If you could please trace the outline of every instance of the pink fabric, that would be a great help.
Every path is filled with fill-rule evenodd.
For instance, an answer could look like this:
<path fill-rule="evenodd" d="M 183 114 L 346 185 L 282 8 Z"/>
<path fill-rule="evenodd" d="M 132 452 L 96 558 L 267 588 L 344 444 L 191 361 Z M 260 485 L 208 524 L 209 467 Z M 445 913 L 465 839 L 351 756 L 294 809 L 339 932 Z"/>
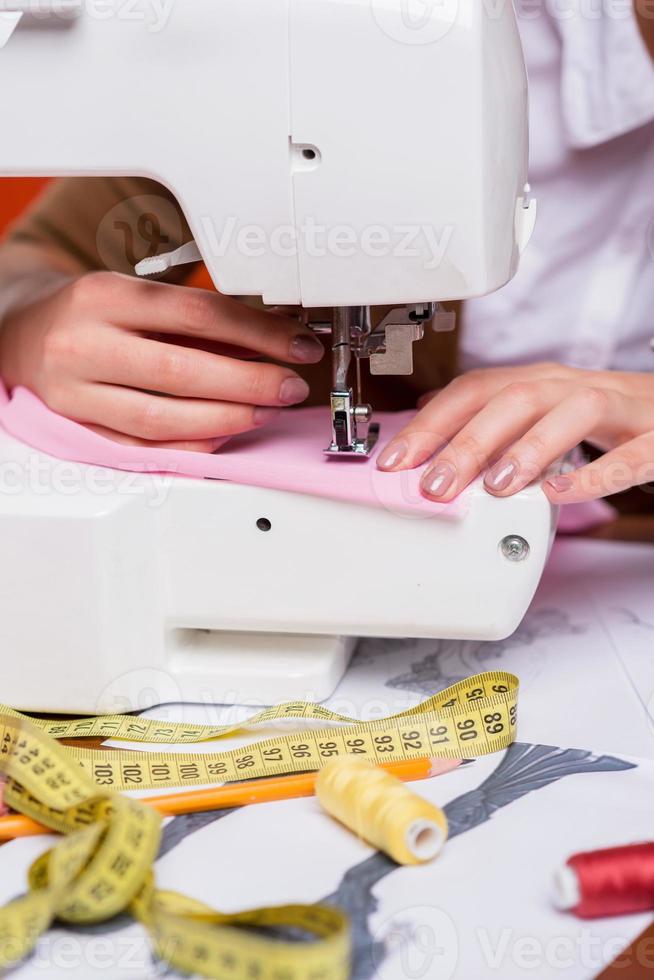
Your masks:
<path fill-rule="evenodd" d="M 326 407 L 288 411 L 262 429 L 236 437 L 214 454 L 121 445 L 51 411 L 31 392 L 24 388 L 15 388 L 10 398 L 0 380 L 0 424 L 13 437 L 50 455 L 67 460 L 138 472 L 165 472 L 183 476 L 229 480 L 235 483 L 292 491 L 385 508 L 397 513 L 414 513 L 426 516 L 439 515 L 458 518 L 467 512 L 466 493 L 450 505 L 427 501 L 419 492 L 421 469 L 397 474 L 382 473 L 377 468 L 373 459 L 331 459 L 322 452 L 328 441 L 329 417 Z M 383 430 L 379 449 L 408 421 L 413 413 L 377 413 Z"/>
<path fill-rule="evenodd" d="M 419 480 L 423 469 L 393 474 L 380 472 L 375 465 L 374 456 L 369 460 L 333 460 L 321 453 L 328 440 L 329 422 L 327 410 L 320 408 L 302 409 L 284 413 L 276 421 L 262 429 L 234 438 L 214 455 L 175 450 L 124 446 L 98 435 L 81 425 L 54 413 L 26 388 L 16 388 L 10 398 L 0 379 L 0 423 L 11 436 L 50 455 L 68 460 L 137 472 L 166 472 L 182 476 L 228 480 L 235 483 L 287 490 L 386 508 L 394 512 L 460 518 L 468 511 L 467 492 L 451 504 L 438 504 L 427 500 L 419 493 Z M 559 532 L 578 533 L 615 519 L 616 511 L 603 500 L 586 504 L 569 505 L 561 509 Z M 383 430 L 379 449 L 411 418 L 412 412 L 377 414 Z"/>

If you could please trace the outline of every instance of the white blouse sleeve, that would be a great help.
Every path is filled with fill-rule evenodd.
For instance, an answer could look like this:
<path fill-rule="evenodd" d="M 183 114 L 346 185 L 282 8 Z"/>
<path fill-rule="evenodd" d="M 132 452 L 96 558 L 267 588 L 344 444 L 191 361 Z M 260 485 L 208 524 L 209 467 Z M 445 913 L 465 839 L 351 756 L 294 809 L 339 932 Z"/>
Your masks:
<path fill-rule="evenodd" d="M 564 0 L 556 5 L 556 13 L 549 13 L 560 36 L 562 44 L 561 100 L 567 138 L 571 147 L 580 148 L 595 146 L 640 127 L 654 118 L 654 65 L 641 36 L 631 0 L 610 0 L 602 4 L 581 0 Z"/>

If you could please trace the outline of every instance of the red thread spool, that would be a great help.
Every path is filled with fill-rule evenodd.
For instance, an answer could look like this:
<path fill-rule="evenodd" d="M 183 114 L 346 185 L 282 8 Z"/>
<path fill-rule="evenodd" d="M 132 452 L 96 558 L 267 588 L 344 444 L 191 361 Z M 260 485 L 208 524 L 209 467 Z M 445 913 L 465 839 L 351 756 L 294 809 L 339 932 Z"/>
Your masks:
<path fill-rule="evenodd" d="M 555 876 L 555 903 L 560 909 L 571 911 L 582 919 L 629 914 L 654 910 L 654 843 L 643 843 L 572 855 Z"/>

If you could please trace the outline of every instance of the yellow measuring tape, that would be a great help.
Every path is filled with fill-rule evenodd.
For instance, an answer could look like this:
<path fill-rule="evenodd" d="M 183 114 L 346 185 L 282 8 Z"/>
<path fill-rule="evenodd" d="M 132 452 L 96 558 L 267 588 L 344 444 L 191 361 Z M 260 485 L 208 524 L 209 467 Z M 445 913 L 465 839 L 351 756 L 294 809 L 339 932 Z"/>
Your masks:
<path fill-rule="evenodd" d="M 155 810 L 114 791 L 118 789 L 184 786 L 319 769 L 337 755 L 356 755 L 380 762 L 421 757 L 469 758 L 506 748 L 515 738 L 518 682 L 514 674 L 489 672 L 462 681 L 412 709 L 382 720 L 360 722 L 309 703 L 294 702 L 267 709 L 242 723 L 225 726 L 189 726 L 123 716 L 109 716 L 61 722 L 27 717 L 0 704 L 0 770 L 7 778 L 5 798 L 8 805 L 66 836 L 30 867 L 28 893 L 0 910 L 0 970 L 21 960 L 55 919 L 81 924 L 105 920 L 126 909 L 147 929 L 157 955 L 177 969 L 190 974 L 234 980 L 344 980 L 349 974 L 350 939 L 347 918 L 337 909 L 321 905 L 273 907 L 225 915 L 191 899 L 155 888 L 152 867 L 160 841 L 160 818 Z M 95 750 L 60 745 L 53 739 L 103 736 L 150 743 L 175 742 L 197 743 L 288 718 L 332 723 L 332 727 L 280 735 L 235 750 L 203 754 Z M 308 941 L 292 941 L 265 936 L 265 930 L 288 928 Z"/>
<path fill-rule="evenodd" d="M 20 961 L 55 919 L 78 924 L 103 921 L 126 909 L 148 929 L 156 954 L 179 970 L 190 974 L 239 980 L 343 980 L 348 976 L 349 936 L 347 920 L 341 911 L 324 906 L 282 906 L 226 915 L 176 893 L 157 891 L 151 869 L 159 847 L 161 819 L 156 811 L 135 800 L 110 792 L 100 792 L 65 749 L 27 720 L 0 713 L 3 732 L 0 769 L 9 779 L 4 798 L 10 806 L 67 836 L 33 863 L 29 873 L 29 893 L 0 909 L 0 970 Z M 244 929 L 290 927 L 315 940 L 307 943 L 274 940 Z"/>
<path fill-rule="evenodd" d="M 216 753 L 185 753 L 90 749 L 67 746 L 67 751 L 98 786 L 120 790 L 166 788 L 224 783 L 271 775 L 316 770 L 338 755 L 361 755 L 378 764 L 419 757 L 471 758 L 503 749 L 514 740 L 517 716 L 518 678 L 506 672 L 494 671 L 472 676 L 452 686 L 407 711 L 376 721 L 359 721 L 308 702 L 288 702 L 262 711 L 243 722 L 222 726 L 190 725 L 116 715 L 58 721 L 36 718 L 31 721 L 53 738 L 101 737 L 148 743 L 201 743 L 288 719 L 331 723 L 330 728 L 311 729 L 257 741 L 247 747 Z M 0 706 L 0 710 L 19 718 L 24 716 Z"/>

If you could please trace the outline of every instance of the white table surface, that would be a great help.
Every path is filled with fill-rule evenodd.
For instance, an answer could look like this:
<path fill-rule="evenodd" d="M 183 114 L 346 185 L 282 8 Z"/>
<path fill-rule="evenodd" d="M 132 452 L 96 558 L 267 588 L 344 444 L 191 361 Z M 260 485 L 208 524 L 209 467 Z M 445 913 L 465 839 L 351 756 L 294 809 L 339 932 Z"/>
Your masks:
<path fill-rule="evenodd" d="M 442 855 L 432 864 L 416 868 L 396 868 L 322 813 L 314 799 L 259 805 L 220 815 L 176 818 L 165 826 L 163 852 L 155 865 L 159 886 L 186 892 L 225 911 L 265 904 L 317 901 L 334 894 L 354 916 L 356 980 L 480 980 L 485 977 L 580 980 L 593 977 L 646 926 L 648 915 L 584 922 L 554 910 L 550 897 L 552 870 L 574 851 L 652 838 L 654 785 L 654 546 L 559 539 L 541 587 L 521 628 L 510 640 L 494 643 L 411 641 L 365 641 L 329 705 L 346 713 L 370 718 L 402 710 L 460 677 L 493 667 L 515 672 L 521 679 L 519 742 L 507 759 L 497 755 L 478 760 L 442 777 L 414 784 L 414 789 L 447 809 L 452 835 Z M 15 980 L 87 978 L 94 975 L 132 980 L 160 975 L 141 927 L 122 921 L 81 932 L 57 928 L 42 938 L 33 958 L 14 971 Z M 0 850 L 0 902 L 24 892 L 27 865 L 53 838 L 15 840 Z M 212 722 L 235 710 L 203 705 L 167 706 L 165 717 Z"/>

